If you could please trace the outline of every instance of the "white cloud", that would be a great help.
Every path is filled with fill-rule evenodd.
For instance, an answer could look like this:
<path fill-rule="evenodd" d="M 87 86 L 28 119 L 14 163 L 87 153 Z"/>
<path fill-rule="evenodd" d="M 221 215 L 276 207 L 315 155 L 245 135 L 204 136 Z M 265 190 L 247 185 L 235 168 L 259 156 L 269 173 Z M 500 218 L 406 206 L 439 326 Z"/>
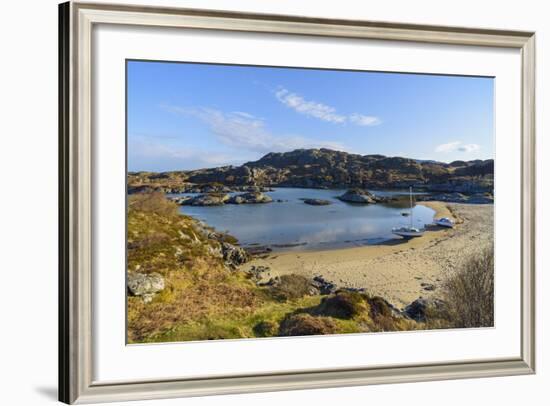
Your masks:
<path fill-rule="evenodd" d="M 170 169 L 174 170 L 191 169 L 212 167 L 233 164 L 241 164 L 248 159 L 237 160 L 234 156 L 228 154 L 209 151 L 204 151 L 190 147 L 180 147 L 172 145 L 168 146 L 157 142 L 159 137 L 139 134 L 132 134 L 130 142 L 132 147 L 128 149 L 129 157 L 129 170 L 151 170 L 153 171 Z"/>
<path fill-rule="evenodd" d="M 372 116 L 368 116 L 360 114 L 355 113 L 349 116 L 349 118 L 350 122 L 362 126 L 373 126 L 378 125 L 382 122 L 379 118 Z"/>
<path fill-rule="evenodd" d="M 469 153 L 479 151 L 481 147 L 480 145 L 472 143 L 470 144 L 464 144 L 460 141 L 454 141 L 439 145 L 435 148 L 435 152 L 447 153 L 454 152 L 464 152 Z"/>
<path fill-rule="evenodd" d="M 307 100 L 301 96 L 286 89 L 281 87 L 275 93 L 275 97 L 283 104 L 299 113 L 325 121 L 338 124 L 343 124 L 348 122 L 362 126 L 372 126 L 380 124 L 381 120 L 377 117 L 354 113 L 349 115 L 345 115 L 337 113 L 336 108 L 319 102 Z"/>
<path fill-rule="evenodd" d="M 468 152 L 468 153 L 477 151 L 481 148 L 480 145 L 471 143 L 473 144 L 465 144 L 458 147 L 458 151 L 464 152 Z"/>
<path fill-rule="evenodd" d="M 346 149 L 341 143 L 334 141 L 319 141 L 301 136 L 286 135 L 280 136 L 271 133 L 266 127 L 264 120 L 244 112 L 233 112 L 227 113 L 209 108 L 185 108 L 164 105 L 163 108 L 168 111 L 179 114 L 196 117 L 205 123 L 220 142 L 231 147 L 260 153 L 289 151 L 300 148 L 328 148 L 340 150 Z"/>
<path fill-rule="evenodd" d="M 336 113 L 336 109 L 330 106 L 317 102 L 304 100 L 304 98 L 294 93 L 289 92 L 287 89 L 281 88 L 275 93 L 276 97 L 280 102 L 302 114 L 314 117 L 328 122 L 337 123 L 343 123 L 346 121 L 346 117 Z"/>

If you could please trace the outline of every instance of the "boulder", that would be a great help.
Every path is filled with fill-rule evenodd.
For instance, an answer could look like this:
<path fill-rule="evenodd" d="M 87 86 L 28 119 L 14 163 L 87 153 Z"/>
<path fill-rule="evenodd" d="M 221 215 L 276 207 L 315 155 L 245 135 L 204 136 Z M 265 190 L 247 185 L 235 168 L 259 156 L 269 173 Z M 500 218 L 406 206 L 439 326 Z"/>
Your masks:
<path fill-rule="evenodd" d="M 245 263 L 249 260 L 249 256 L 247 252 L 242 248 L 226 242 L 222 242 L 221 247 L 222 245 L 222 250 L 223 258 L 225 262 L 229 267 L 234 268 Z"/>
<path fill-rule="evenodd" d="M 228 199 L 227 203 L 232 204 L 250 204 L 265 203 L 269 203 L 273 201 L 270 197 L 261 192 L 248 192 L 242 194 L 236 195 Z"/>
<path fill-rule="evenodd" d="M 332 204 L 329 200 L 320 199 L 316 199 L 306 198 L 307 199 L 303 199 L 303 201 L 305 204 L 317 206 L 329 205 Z"/>
<path fill-rule="evenodd" d="M 210 194 L 203 194 L 196 197 L 189 201 L 189 204 L 193 206 L 217 206 L 222 205 L 230 199 L 230 195 L 223 193 L 212 193 Z"/>
<path fill-rule="evenodd" d="M 355 189 L 350 189 L 342 195 L 337 197 L 339 200 L 352 203 L 369 204 L 377 203 L 374 197 L 371 193 L 367 191 L 362 189 L 354 188 Z"/>
<path fill-rule="evenodd" d="M 311 284 L 316 288 L 319 290 L 320 294 L 325 295 L 333 293 L 337 290 L 337 286 L 335 284 L 328 281 L 323 278 L 324 277 L 319 276 L 315 276 Z"/>
<path fill-rule="evenodd" d="M 426 322 L 428 318 L 439 315 L 445 312 L 447 307 L 446 303 L 442 300 L 433 298 L 424 298 L 420 297 L 405 307 L 404 314 L 410 318 L 418 322 Z"/>
<path fill-rule="evenodd" d="M 160 274 L 156 273 L 146 274 L 136 272 L 132 273 L 128 273 L 127 282 L 128 293 L 133 296 L 138 296 L 142 298 L 145 303 L 147 303 L 151 301 L 156 293 L 164 289 L 165 285 L 164 278 Z"/>

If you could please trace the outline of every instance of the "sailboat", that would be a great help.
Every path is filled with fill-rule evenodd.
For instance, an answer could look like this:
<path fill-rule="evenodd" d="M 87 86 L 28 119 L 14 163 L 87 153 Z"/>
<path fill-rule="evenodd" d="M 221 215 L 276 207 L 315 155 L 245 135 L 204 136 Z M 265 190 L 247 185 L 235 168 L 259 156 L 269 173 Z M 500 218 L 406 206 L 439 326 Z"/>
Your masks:
<path fill-rule="evenodd" d="M 413 227 L 413 211 L 412 192 L 412 188 L 411 186 L 409 191 L 410 199 L 410 212 L 409 216 L 410 220 L 410 226 L 396 227 L 392 228 L 392 233 L 402 237 L 408 239 L 422 236 L 426 230 Z"/>

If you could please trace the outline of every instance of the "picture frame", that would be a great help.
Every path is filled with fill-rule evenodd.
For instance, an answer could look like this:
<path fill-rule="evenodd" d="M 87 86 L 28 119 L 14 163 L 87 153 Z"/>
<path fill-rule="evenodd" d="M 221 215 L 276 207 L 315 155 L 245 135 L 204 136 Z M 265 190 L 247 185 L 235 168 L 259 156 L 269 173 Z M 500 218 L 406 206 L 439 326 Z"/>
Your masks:
<path fill-rule="evenodd" d="M 535 33 L 530 32 L 329 19 L 205 10 L 70 2 L 59 5 L 59 329 L 59 400 L 68 404 L 114 401 L 332 387 L 531 374 L 535 372 L 535 73 Z M 92 168 L 95 163 L 91 129 L 93 125 L 93 93 L 92 52 L 94 47 L 92 30 L 100 24 L 135 26 L 182 28 L 249 33 L 287 34 L 305 36 L 489 47 L 517 49 L 521 54 L 521 169 L 521 267 L 519 271 L 521 280 L 521 324 L 519 357 L 484 360 L 467 359 L 455 362 L 331 368 L 320 370 L 280 371 L 258 374 L 224 375 L 206 377 L 97 382 L 93 377 L 94 358 L 92 297 L 93 279 L 92 253 L 94 221 Z"/>

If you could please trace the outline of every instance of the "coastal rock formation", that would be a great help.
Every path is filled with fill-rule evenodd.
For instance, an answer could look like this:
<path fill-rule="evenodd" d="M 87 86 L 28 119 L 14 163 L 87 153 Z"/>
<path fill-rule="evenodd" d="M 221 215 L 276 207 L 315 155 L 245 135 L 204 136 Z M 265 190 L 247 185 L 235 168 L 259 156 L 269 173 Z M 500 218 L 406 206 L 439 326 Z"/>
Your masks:
<path fill-rule="evenodd" d="M 253 191 L 262 192 L 269 191 L 271 187 L 344 188 L 376 189 L 383 188 L 407 188 L 411 186 L 431 191 L 444 192 L 457 192 L 470 194 L 489 192 L 493 190 L 494 160 L 455 161 L 449 164 L 435 161 L 419 160 L 401 157 L 388 157 L 381 155 L 360 155 L 326 149 L 321 149 L 302 149 L 281 153 L 269 153 L 257 161 L 248 162 L 240 166 L 227 166 L 186 171 L 162 172 L 164 173 L 138 172 L 129 173 L 128 192 L 133 193 L 158 190 L 167 193 L 201 193 L 239 191 Z"/>
<path fill-rule="evenodd" d="M 355 189 L 350 189 L 342 195 L 337 197 L 339 200 L 352 203 L 369 204 L 377 203 L 374 197 L 370 192 L 365 190 L 354 188 Z"/>
<path fill-rule="evenodd" d="M 183 200 L 182 204 L 186 205 L 199 206 L 217 206 L 222 205 L 230 199 L 230 197 L 228 194 L 220 193 L 210 193 L 208 194 L 202 194 L 191 199 Z"/>
<path fill-rule="evenodd" d="M 233 204 L 250 204 L 265 203 L 269 203 L 273 201 L 271 197 L 261 192 L 249 192 L 242 194 L 236 195 L 228 199 L 226 203 Z"/>
<path fill-rule="evenodd" d="M 127 283 L 128 291 L 132 296 L 140 296 L 145 303 L 149 303 L 153 298 L 156 293 L 164 289 L 165 285 L 164 278 L 160 274 L 156 273 L 146 274 L 134 272 L 132 273 L 128 273 L 128 279 Z"/>
<path fill-rule="evenodd" d="M 307 199 L 303 199 L 303 201 L 305 204 L 317 206 L 321 206 L 333 204 L 328 200 L 321 199 L 317 199 L 305 198 Z"/>

